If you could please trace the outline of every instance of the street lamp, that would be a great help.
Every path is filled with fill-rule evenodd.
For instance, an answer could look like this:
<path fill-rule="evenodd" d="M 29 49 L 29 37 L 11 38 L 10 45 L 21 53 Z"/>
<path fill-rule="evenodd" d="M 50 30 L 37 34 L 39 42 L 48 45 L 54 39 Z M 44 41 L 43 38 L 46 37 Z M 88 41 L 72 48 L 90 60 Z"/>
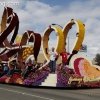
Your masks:
<path fill-rule="evenodd" d="M 69 51 L 69 37 L 67 37 L 68 39 L 68 53 Z M 65 46 L 67 44 L 65 41 Z"/>
<path fill-rule="evenodd" d="M 69 37 L 67 37 L 68 39 L 68 53 L 69 51 Z"/>
<path fill-rule="evenodd" d="M 62 26 L 58 24 L 52 23 L 52 25 L 57 25 L 61 27 L 63 30 L 63 27 Z M 67 37 L 68 39 L 68 53 L 69 51 L 69 37 Z"/>
<path fill-rule="evenodd" d="M 52 23 L 52 25 L 57 25 L 61 27 L 62 29 L 63 27 L 61 25 Z"/>

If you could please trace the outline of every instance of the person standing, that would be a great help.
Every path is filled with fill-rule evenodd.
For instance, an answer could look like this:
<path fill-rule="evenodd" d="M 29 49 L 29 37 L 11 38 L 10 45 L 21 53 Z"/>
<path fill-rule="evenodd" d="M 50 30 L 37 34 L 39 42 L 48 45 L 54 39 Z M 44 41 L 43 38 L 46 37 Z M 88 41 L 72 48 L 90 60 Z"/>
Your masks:
<path fill-rule="evenodd" d="M 51 52 L 50 50 L 48 54 L 50 55 L 50 68 L 52 72 L 55 72 L 56 60 L 56 58 L 58 54 L 59 53 L 55 52 L 55 48 L 53 46 Z"/>
<path fill-rule="evenodd" d="M 67 53 L 65 47 L 62 53 L 59 54 L 62 56 L 62 62 L 63 66 L 66 66 L 67 64 L 67 62 L 68 58 L 67 60 L 69 54 L 70 56 L 70 54 L 68 51 Z"/>

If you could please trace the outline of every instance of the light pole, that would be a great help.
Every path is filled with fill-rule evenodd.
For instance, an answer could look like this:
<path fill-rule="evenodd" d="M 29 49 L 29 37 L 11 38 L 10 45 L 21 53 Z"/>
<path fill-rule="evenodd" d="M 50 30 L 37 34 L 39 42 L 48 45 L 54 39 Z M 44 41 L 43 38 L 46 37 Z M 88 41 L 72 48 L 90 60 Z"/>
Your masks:
<path fill-rule="evenodd" d="M 63 27 L 61 25 L 52 23 L 52 25 L 57 25 L 61 27 L 63 30 Z M 69 51 L 69 37 L 67 37 L 68 39 L 68 53 Z"/>
<path fill-rule="evenodd" d="M 68 39 L 68 53 L 69 51 L 69 37 L 67 37 Z"/>
<path fill-rule="evenodd" d="M 61 25 L 52 23 L 52 25 L 57 25 L 61 27 L 62 29 L 63 27 Z"/>

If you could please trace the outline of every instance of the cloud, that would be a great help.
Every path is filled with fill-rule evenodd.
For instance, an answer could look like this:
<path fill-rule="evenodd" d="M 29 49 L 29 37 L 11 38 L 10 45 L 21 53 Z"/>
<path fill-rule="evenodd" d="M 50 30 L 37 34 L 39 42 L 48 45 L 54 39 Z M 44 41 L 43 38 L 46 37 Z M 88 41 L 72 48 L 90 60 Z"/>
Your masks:
<path fill-rule="evenodd" d="M 93 0 L 81 1 L 77 1 L 69 2 L 69 4 L 68 5 L 66 1 L 64 5 L 64 6 L 59 4 L 52 6 L 49 4 L 44 3 L 38 0 L 13 0 L 13 2 L 19 2 L 19 5 L 13 6 L 11 6 L 18 15 L 19 17 L 20 23 L 19 34 L 23 34 L 25 32 L 23 31 L 29 30 L 29 29 L 39 33 L 42 35 L 44 31 L 50 24 L 55 23 L 59 24 L 62 26 L 64 26 L 69 20 L 73 18 L 79 20 L 81 20 L 85 25 L 86 31 L 85 38 L 83 43 L 88 45 L 88 53 L 87 51 L 86 55 L 90 55 L 90 57 L 94 57 L 96 53 L 100 52 L 100 46 L 99 41 L 100 37 L 99 32 L 100 34 L 99 26 L 100 28 L 100 12 L 99 14 L 100 8 L 100 2 L 99 0 L 95 1 Z M 73 43 L 74 45 L 76 30 L 76 26 L 73 26 L 73 27 L 69 33 L 68 36 L 69 36 L 70 44 L 69 48 L 71 51 L 72 47 Z M 50 46 L 53 46 L 55 42 L 55 39 L 52 39 L 52 41 L 50 41 Z M 3 6 L 1 6 L 0 13 L 0 17 L 2 14 L 3 10 Z M 0 0 L 0 2 L 7 2 L 10 0 Z"/>

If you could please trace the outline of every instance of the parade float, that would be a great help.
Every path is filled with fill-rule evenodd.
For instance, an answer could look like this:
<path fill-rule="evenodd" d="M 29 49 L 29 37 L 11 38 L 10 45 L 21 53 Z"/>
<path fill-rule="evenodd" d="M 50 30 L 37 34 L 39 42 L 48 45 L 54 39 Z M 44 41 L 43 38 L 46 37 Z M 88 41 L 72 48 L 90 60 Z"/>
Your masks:
<path fill-rule="evenodd" d="M 55 25 L 49 25 L 43 33 L 42 37 L 39 33 L 35 33 L 34 31 L 30 30 L 26 30 L 21 37 L 18 33 L 19 25 L 19 19 L 17 15 L 13 10 L 12 8 L 6 7 L 5 6 L 4 11 L 2 17 L 1 23 L 0 38 L 0 48 L 2 48 L 2 50 L 0 53 L 0 62 L 5 61 L 9 64 L 13 59 L 15 59 L 20 62 L 21 69 L 24 70 L 24 64 L 22 63 L 25 63 L 27 58 L 32 57 L 35 61 L 39 60 L 37 59 L 40 49 L 41 46 L 42 48 L 43 54 L 47 62 L 39 68 L 35 71 L 37 72 L 31 72 L 26 79 L 23 80 L 21 76 L 21 73 L 14 73 L 12 77 L 8 77 L 7 75 L 2 75 L 4 76 L 0 77 L 0 82 L 3 83 L 8 83 L 19 84 L 27 86 L 39 86 L 58 87 L 99 87 L 100 85 L 100 67 L 92 64 L 88 57 L 84 55 L 80 54 L 78 54 L 78 52 L 82 44 L 85 37 L 85 24 L 78 20 L 72 19 L 68 22 L 65 25 L 62 30 L 59 26 Z M 49 66 L 50 56 L 45 52 L 49 51 L 49 47 L 48 42 L 50 34 L 54 31 L 56 32 L 57 40 L 55 50 L 58 54 L 60 54 L 66 46 L 66 41 L 69 30 L 71 29 L 74 24 L 76 24 L 77 28 L 76 37 L 72 50 L 70 53 L 71 54 L 68 59 L 68 66 L 56 65 L 55 69 L 56 69 L 55 73 L 52 73 Z M 10 34 L 13 33 L 12 37 L 10 37 L 10 42 L 8 39 L 9 34 Z M 33 43 L 30 45 L 26 44 L 29 42 Z"/>

